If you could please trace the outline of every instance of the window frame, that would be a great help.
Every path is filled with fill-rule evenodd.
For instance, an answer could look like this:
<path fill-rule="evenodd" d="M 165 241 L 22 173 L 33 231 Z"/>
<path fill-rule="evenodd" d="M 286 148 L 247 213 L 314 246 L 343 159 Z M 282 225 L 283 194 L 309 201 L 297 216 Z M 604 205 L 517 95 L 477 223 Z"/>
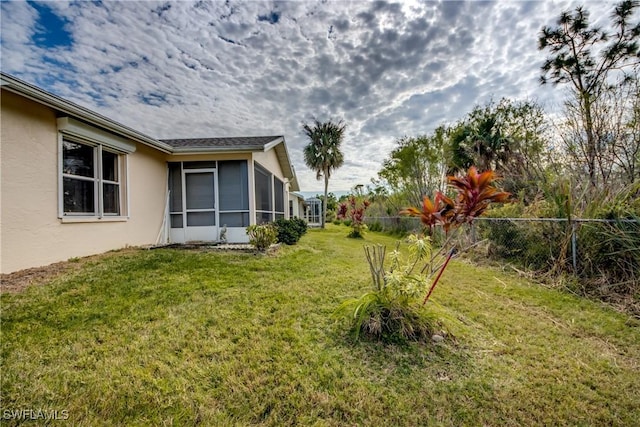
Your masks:
<path fill-rule="evenodd" d="M 87 140 L 79 136 L 59 131 L 58 136 L 58 217 L 62 222 L 125 221 L 129 219 L 128 162 L 128 152 L 122 151 L 107 144 Z M 64 203 L 64 178 L 93 183 L 94 207 L 94 212 L 65 212 Z M 65 141 L 67 142 L 91 147 L 93 156 L 93 176 L 89 177 L 64 173 L 64 145 Z M 119 213 L 112 213 L 104 212 L 105 206 L 104 200 L 105 194 L 105 185 L 115 185 L 118 189 L 118 196 L 117 201 L 119 208 Z M 103 175 L 103 151 L 116 155 L 116 180 L 105 179 Z"/>

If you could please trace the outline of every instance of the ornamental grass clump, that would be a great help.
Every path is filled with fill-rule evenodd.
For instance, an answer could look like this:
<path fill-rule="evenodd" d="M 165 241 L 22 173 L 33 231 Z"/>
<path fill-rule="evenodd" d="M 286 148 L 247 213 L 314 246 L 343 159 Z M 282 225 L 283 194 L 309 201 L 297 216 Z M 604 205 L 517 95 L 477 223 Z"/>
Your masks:
<path fill-rule="evenodd" d="M 359 297 L 344 301 L 336 311 L 337 316 L 349 318 L 351 330 L 356 340 L 363 336 L 370 339 L 389 341 L 429 341 L 439 324 L 436 318 L 416 303 L 427 285 L 426 281 L 427 277 L 417 269 L 421 261 L 430 256 L 431 252 L 430 238 L 412 235 L 407 239 L 409 256 L 406 260 L 402 257 L 399 241 L 387 260 L 387 251 L 384 245 L 365 246 L 364 250 L 369 267 L 373 286 L 373 290 Z M 385 266 L 385 262 L 391 265 Z"/>
<path fill-rule="evenodd" d="M 277 242 L 277 237 L 278 235 L 276 227 L 272 224 L 255 224 L 247 227 L 247 233 L 249 237 L 249 243 L 254 246 L 256 250 L 264 252 Z"/>
<path fill-rule="evenodd" d="M 439 323 L 436 317 L 424 308 L 454 253 L 469 249 L 456 247 L 454 236 L 463 224 L 468 224 L 484 213 L 491 203 L 506 202 L 510 194 L 500 191 L 492 185 L 497 176 L 492 170 L 479 174 L 474 166 L 463 177 L 448 177 L 449 184 L 456 194 L 451 198 L 438 191 L 433 201 L 425 195 L 421 209 L 412 207 L 404 210 L 400 214 L 419 217 L 426 231 L 421 235 L 411 234 L 406 241 L 408 245 L 408 257 L 404 259 L 398 242 L 394 251 L 387 257 L 386 246 L 365 246 L 364 250 L 371 274 L 373 290 L 360 297 L 345 301 L 337 308 L 337 313 L 350 319 L 350 327 L 357 340 L 362 336 L 384 340 L 408 340 L 423 341 L 431 338 Z M 447 236 L 443 244 L 434 250 L 431 239 L 435 226 L 442 226 Z"/>

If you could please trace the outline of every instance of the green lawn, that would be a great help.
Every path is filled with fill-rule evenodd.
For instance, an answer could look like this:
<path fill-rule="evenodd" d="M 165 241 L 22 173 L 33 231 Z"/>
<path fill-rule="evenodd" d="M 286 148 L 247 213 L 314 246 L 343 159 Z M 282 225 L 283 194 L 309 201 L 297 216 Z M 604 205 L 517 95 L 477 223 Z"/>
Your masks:
<path fill-rule="evenodd" d="M 170 249 L 124 251 L 82 261 L 82 267 L 41 286 L 32 286 L 22 293 L 1 295 L 1 411 L 3 425 L 15 425 L 25 420 L 11 417 L 11 411 L 27 409 L 36 419 L 39 411 L 58 411 L 68 425 L 304 425 L 333 426 L 356 425 L 469 425 L 510 426 L 533 425 L 637 425 L 640 415 L 640 322 L 588 301 L 529 283 L 523 279 L 496 270 L 455 263 L 446 271 L 430 302 L 456 340 L 443 345 L 423 344 L 390 345 L 352 342 L 343 324 L 331 318 L 332 312 L 345 298 L 359 296 L 371 286 L 362 248 L 363 242 L 393 245 L 394 239 L 370 232 L 364 241 L 345 238 L 348 228 L 330 225 L 327 230 L 311 230 L 296 246 L 284 247 L 270 256 L 241 253 L 204 252 Z"/>

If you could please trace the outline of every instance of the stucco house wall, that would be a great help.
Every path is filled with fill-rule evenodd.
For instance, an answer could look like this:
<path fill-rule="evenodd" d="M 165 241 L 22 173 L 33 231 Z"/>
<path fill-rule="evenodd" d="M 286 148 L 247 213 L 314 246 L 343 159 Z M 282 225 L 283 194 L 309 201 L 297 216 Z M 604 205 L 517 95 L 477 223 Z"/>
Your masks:
<path fill-rule="evenodd" d="M 270 150 L 266 152 L 257 152 L 253 153 L 253 160 L 263 167 L 267 169 L 271 172 L 279 179 L 284 182 L 286 181 L 283 172 L 281 168 L 274 150 Z"/>
<path fill-rule="evenodd" d="M 126 247 L 172 242 L 223 240 L 220 233 L 226 230 L 227 241 L 234 243 L 247 242 L 246 225 L 255 223 L 257 218 L 288 216 L 288 209 L 275 211 L 276 193 L 272 192 L 271 208 L 265 208 L 265 185 L 275 186 L 273 178 L 268 185 L 264 174 L 284 182 L 283 195 L 286 202 L 288 190 L 298 191 L 298 182 L 282 136 L 234 137 L 161 140 L 150 137 L 88 109 L 4 73 L 0 73 L 1 100 L 0 137 L 0 273 L 6 273 Z M 253 167 L 258 163 L 265 170 L 257 184 Z M 181 187 L 176 187 L 176 171 L 180 171 Z M 169 201 L 169 188 L 182 188 L 175 192 Z M 243 172 L 242 160 L 247 160 L 246 179 Z M 247 186 L 246 200 L 241 192 L 245 181 Z M 255 185 L 261 186 L 260 198 L 255 193 Z M 175 162 L 202 162 L 202 168 L 197 165 Z M 218 206 L 217 197 L 223 193 L 223 203 Z M 256 211 L 257 199 L 264 209 Z M 227 162 L 211 165 L 210 161 Z M 225 177 L 221 182 L 219 172 Z"/>
<path fill-rule="evenodd" d="M 135 246 L 154 243 L 162 225 L 165 201 L 167 172 L 164 154 L 138 143 L 135 152 L 127 156 L 128 168 L 128 184 L 129 218 L 103 219 L 84 219 L 79 222 L 65 222 L 59 218 L 58 159 L 58 131 L 55 110 L 10 92 L 2 91 L 1 101 L 0 144 L 1 192 L 0 224 L 1 234 L 0 271 L 4 273 L 65 260 L 70 258 L 95 254 L 131 245 Z"/>

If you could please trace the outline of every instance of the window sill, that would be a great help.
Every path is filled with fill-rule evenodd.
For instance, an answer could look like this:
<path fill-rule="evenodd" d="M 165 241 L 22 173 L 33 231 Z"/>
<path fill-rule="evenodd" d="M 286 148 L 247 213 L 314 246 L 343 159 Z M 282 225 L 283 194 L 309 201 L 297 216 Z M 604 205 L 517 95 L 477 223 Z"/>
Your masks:
<path fill-rule="evenodd" d="M 93 223 L 116 222 L 124 222 L 129 220 L 129 217 L 118 216 L 110 217 L 92 217 L 76 216 L 78 217 L 72 216 L 66 216 L 59 219 L 64 223 Z"/>

